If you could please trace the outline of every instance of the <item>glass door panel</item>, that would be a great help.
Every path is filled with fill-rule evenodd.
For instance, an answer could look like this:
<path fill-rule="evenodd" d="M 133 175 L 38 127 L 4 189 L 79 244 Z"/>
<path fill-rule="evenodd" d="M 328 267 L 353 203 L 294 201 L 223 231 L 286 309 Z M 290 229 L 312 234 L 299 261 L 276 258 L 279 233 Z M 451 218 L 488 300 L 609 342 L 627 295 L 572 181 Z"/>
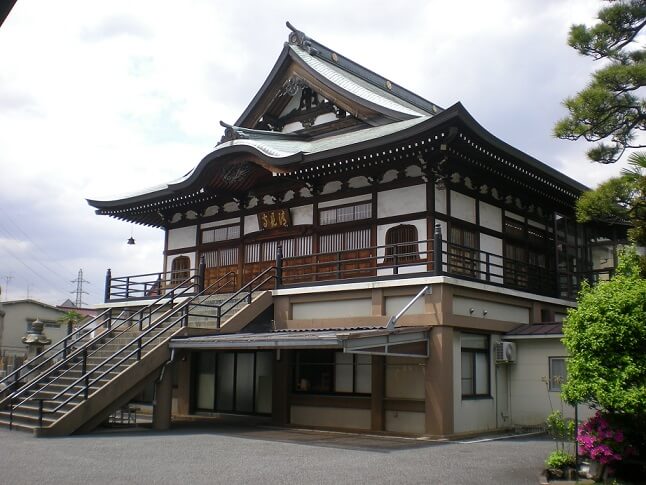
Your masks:
<path fill-rule="evenodd" d="M 195 405 L 198 409 L 205 410 L 213 410 L 215 391 L 215 353 L 211 352 L 199 352 L 196 357 L 197 375 L 196 380 L 197 392 Z"/>
<path fill-rule="evenodd" d="M 254 390 L 254 353 L 238 353 L 236 365 L 236 388 L 235 411 L 240 412 L 249 413 L 253 412 L 254 404 L 253 396 Z"/>
<path fill-rule="evenodd" d="M 270 414 L 272 411 L 272 385 L 273 363 L 273 352 L 258 352 L 256 355 L 256 371 L 255 394 L 255 412 L 261 414 Z"/>
<path fill-rule="evenodd" d="M 235 354 L 231 352 L 217 353 L 217 375 L 216 398 L 216 409 L 219 411 L 234 411 L 234 372 Z"/>

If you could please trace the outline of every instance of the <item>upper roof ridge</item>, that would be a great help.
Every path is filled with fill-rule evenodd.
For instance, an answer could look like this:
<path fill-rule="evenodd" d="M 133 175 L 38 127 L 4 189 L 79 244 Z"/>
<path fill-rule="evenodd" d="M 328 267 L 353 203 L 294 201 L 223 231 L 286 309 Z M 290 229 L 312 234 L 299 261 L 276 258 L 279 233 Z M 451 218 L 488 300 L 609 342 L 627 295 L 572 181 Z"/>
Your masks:
<path fill-rule="evenodd" d="M 379 88 L 391 93 L 395 96 L 431 114 L 437 114 L 444 109 L 435 104 L 372 71 L 318 42 L 293 26 L 288 20 L 285 25 L 291 30 L 289 35 L 287 44 L 294 45 L 304 50 L 313 57 L 317 57 L 332 64 L 361 79 Z"/>
<path fill-rule="evenodd" d="M 238 126 L 226 123 L 221 120 L 220 125 L 225 128 L 225 132 L 218 144 L 236 139 L 244 139 L 267 138 L 288 140 L 301 141 L 308 141 L 311 137 L 304 134 L 288 133 L 273 131 L 261 130 Z"/>

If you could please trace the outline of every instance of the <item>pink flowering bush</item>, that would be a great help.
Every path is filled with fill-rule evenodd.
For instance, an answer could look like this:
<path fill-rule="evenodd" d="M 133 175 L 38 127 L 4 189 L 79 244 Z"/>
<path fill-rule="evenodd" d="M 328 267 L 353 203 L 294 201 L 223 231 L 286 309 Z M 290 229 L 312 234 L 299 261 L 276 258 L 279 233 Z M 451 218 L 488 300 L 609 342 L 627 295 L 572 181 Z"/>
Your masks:
<path fill-rule="evenodd" d="M 634 456 L 636 453 L 635 449 L 627 442 L 623 431 L 612 425 L 609 421 L 609 416 L 598 411 L 595 415 L 579 427 L 577 438 L 581 455 L 589 458 L 604 465 L 610 465 L 630 456 Z"/>

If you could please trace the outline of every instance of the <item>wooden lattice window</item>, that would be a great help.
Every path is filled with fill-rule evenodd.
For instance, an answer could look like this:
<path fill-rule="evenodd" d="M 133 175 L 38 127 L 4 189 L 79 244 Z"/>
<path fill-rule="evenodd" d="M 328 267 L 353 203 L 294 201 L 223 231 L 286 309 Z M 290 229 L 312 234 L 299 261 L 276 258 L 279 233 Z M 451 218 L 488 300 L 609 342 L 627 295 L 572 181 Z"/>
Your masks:
<path fill-rule="evenodd" d="M 460 226 L 453 225 L 450 227 L 448 249 L 448 268 L 450 273 L 466 275 L 475 278 L 478 272 L 479 258 L 479 252 L 477 249 L 477 232 Z"/>
<path fill-rule="evenodd" d="M 411 262 L 419 260 L 418 245 L 417 246 L 418 236 L 417 228 L 413 225 L 407 224 L 402 224 L 391 228 L 386 233 L 385 239 L 386 247 L 386 262 L 390 264 L 398 264 Z"/>
<path fill-rule="evenodd" d="M 174 258 L 171 265 L 171 285 L 175 286 L 181 283 L 186 280 L 190 277 L 190 258 L 187 256 L 179 256 Z"/>

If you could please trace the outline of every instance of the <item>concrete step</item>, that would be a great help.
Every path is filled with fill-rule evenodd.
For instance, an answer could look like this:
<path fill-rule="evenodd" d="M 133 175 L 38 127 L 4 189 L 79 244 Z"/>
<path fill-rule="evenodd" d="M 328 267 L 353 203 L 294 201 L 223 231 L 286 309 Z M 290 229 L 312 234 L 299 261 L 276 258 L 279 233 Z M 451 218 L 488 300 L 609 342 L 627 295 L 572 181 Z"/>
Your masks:
<path fill-rule="evenodd" d="M 14 423 L 18 423 L 35 427 L 39 425 L 38 408 L 32 414 L 31 410 L 24 410 L 20 408 L 14 410 L 11 418 Z M 47 426 L 59 419 L 63 414 L 62 412 L 53 414 L 44 411 L 42 420 L 43 422 L 43 426 Z M 0 411 L 0 420 L 4 420 L 9 421 L 11 412 L 7 411 Z"/>
<path fill-rule="evenodd" d="M 32 432 L 36 427 L 27 423 L 17 422 L 14 421 L 11 425 L 8 418 L 0 417 L 0 426 L 4 428 L 10 428 L 14 430 L 22 431 L 27 432 Z"/>

